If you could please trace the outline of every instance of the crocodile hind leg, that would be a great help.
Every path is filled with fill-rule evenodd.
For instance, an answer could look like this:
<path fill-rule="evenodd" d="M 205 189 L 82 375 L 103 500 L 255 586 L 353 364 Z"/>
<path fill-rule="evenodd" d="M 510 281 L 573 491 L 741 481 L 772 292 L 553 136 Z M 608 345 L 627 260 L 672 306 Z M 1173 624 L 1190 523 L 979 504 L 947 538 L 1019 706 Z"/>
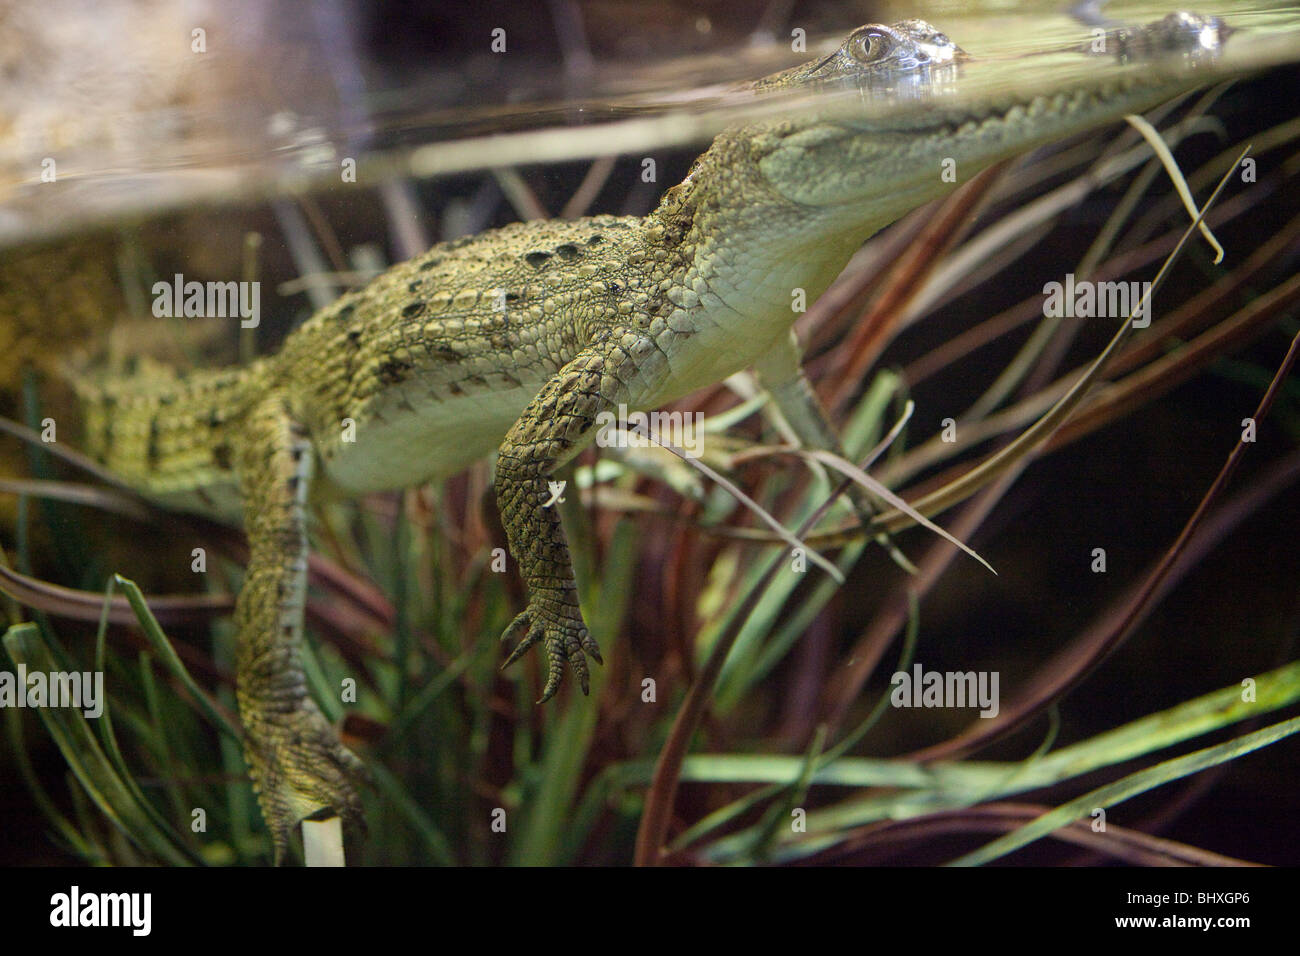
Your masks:
<path fill-rule="evenodd" d="M 307 570 L 306 499 L 315 456 L 305 431 L 293 421 L 282 403 L 272 399 L 253 409 L 246 420 L 238 465 L 250 556 L 235 615 L 238 634 L 237 665 L 237 699 L 246 734 L 245 752 L 261 810 L 273 838 L 277 865 L 285 855 L 291 830 L 304 818 L 340 815 L 351 828 L 363 828 L 361 805 L 354 786 L 365 774 L 360 760 L 346 749 L 309 693 L 300 656 Z"/>

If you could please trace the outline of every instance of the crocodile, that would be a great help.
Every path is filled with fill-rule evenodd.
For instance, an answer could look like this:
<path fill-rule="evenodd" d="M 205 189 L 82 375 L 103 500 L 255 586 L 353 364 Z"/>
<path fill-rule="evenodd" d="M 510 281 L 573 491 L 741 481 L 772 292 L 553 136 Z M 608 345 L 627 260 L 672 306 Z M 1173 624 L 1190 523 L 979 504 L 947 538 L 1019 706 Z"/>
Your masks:
<path fill-rule="evenodd" d="M 527 603 L 503 636 L 518 641 L 503 667 L 540 644 L 547 655 L 541 702 L 555 695 L 568 669 L 588 691 L 588 659 L 602 660 L 583 618 L 566 539 L 547 481 L 592 440 L 598 415 L 621 408 L 649 410 L 751 366 L 802 443 L 834 452 L 839 442 L 802 371 L 791 292 L 802 289 L 810 303 L 827 288 L 867 237 L 997 161 L 1148 109 L 1208 82 L 1180 61 L 1220 45 L 1228 29 L 1216 18 L 1177 14 L 1116 38 L 1126 58 L 1157 51 L 1169 67 L 1135 70 L 1106 65 L 1081 85 L 1055 93 L 1029 90 L 971 99 L 921 101 L 888 114 L 810 106 L 725 128 L 649 215 L 519 223 L 435 246 L 320 310 L 289 335 L 277 352 L 237 368 L 128 377 L 78 375 L 86 449 L 140 493 L 166 506 L 242 519 L 251 549 L 237 603 L 237 696 L 247 762 L 279 863 L 300 820 L 337 815 L 350 827 L 364 827 L 360 791 L 366 773 L 309 694 L 300 657 L 306 584 L 309 495 L 399 489 L 449 475 L 496 451 L 494 488 L 511 554 L 528 589 Z M 934 26 L 912 19 L 856 28 L 832 53 L 753 83 L 753 94 L 856 91 L 860 102 L 888 98 L 906 77 L 911 92 L 960 69 L 968 55 Z"/>

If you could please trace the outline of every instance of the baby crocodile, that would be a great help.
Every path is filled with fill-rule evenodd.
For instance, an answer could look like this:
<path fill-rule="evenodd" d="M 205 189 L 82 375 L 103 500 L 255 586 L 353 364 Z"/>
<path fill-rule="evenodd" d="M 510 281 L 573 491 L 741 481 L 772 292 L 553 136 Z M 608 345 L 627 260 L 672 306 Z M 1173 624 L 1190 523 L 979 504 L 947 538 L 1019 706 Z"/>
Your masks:
<path fill-rule="evenodd" d="M 964 180 L 997 160 L 1149 108 L 1207 81 L 1176 66 L 1160 70 L 1099 69 L 1078 88 L 1054 94 L 1024 90 L 979 100 L 924 99 L 890 117 L 817 107 L 724 130 L 649 216 L 520 223 L 436 246 L 321 310 L 290 335 L 278 353 L 234 370 L 81 383 L 88 450 L 146 495 L 169 506 L 242 516 L 251 550 L 237 605 L 239 710 L 246 732 L 245 753 L 279 861 L 299 820 L 336 814 L 359 825 L 361 763 L 342 743 L 309 694 L 300 656 L 308 547 L 306 502 L 314 482 L 354 494 L 403 487 L 451 474 L 497 449 L 495 490 L 511 553 L 528 587 L 528 603 L 505 633 L 519 640 L 507 664 L 540 643 L 548 656 L 543 702 L 557 692 L 567 665 L 587 692 L 587 657 L 601 658 L 584 622 L 566 540 L 546 479 L 588 443 L 601 412 L 655 407 L 753 366 L 802 442 L 834 451 L 838 442 L 802 373 L 793 331 L 792 291 L 800 288 L 810 301 L 824 291 L 864 240 L 905 213 L 955 187 L 944 165 Z M 955 73 L 966 54 L 936 28 L 916 19 L 855 29 L 833 54 L 754 83 L 755 94 L 821 88 L 855 91 L 858 103 L 924 87 L 933 72 Z M 1117 38 L 1124 50 L 1204 51 L 1225 33 L 1218 20 L 1179 14 Z"/>

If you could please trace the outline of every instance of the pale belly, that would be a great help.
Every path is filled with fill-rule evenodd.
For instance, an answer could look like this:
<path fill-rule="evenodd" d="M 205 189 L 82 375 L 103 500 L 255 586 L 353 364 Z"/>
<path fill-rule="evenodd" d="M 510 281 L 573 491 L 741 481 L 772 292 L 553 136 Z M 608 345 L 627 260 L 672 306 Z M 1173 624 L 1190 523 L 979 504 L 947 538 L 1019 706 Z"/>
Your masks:
<path fill-rule="evenodd" d="M 316 436 L 316 444 L 325 475 L 337 486 L 353 494 L 401 488 L 452 475 L 497 450 L 504 436 L 540 388 L 540 384 L 500 390 L 489 390 L 431 401 L 409 398 L 409 407 L 396 396 L 377 408 L 366 418 L 327 436 Z"/>
<path fill-rule="evenodd" d="M 509 429 L 542 385 L 480 393 L 434 402 L 410 402 L 410 409 L 395 399 L 372 411 L 370 416 L 325 435 L 314 436 L 317 458 L 315 492 L 327 498 L 399 489 L 450 476 L 495 452 Z M 243 511 L 238 484 L 233 480 L 204 483 L 201 487 L 170 490 L 145 489 L 145 495 L 166 509 L 195 513 L 238 524 Z"/>

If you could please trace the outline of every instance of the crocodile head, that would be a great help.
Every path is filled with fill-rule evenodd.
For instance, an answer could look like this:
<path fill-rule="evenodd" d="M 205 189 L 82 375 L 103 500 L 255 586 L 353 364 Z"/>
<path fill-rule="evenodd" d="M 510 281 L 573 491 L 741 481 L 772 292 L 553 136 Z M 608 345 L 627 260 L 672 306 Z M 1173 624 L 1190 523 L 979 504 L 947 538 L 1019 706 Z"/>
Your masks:
<path fill-rule="evenodd" d="M 939 195 L 992 163 L 1041 144 L 1116 121 L 1217 79 L 1210 68 L 1229 31 L 1220 19 L 1179 12 L 1144 27 L 1115 29 L 1068 53 L 1093 58 L 1096 67 L 1055 84 L 1052 66 L 1042 66 L 1040 82 L 982 89 L 963 83 L 963 73 L 974 60 L 937 28 L 919 19 L 905 20 L 891 25 L 871 24 L 855 29 L 831 55 L 758 81 L 753 88 L 760 93 L 780 90 L 827 94 L 828 109 L 809 108 L 806 115 L 753 126 L 748 133 L 761 178 L 774 193 L 803 206 L 856 209 L 871 232 L 925 199 Z"/>
<path fill-rule="evenodd" d="M 824 57 L 758 80 L 750 88 L 757 92 L 819 88 L 877 89 L 884 93 L 892 89 L 920 88 L 934 81 L 949 66 L 969 58 L 967 53 L 935 27 L 921 19 L 907 19 L 891 25 L 867 24 L 851 32 L 835 51 Z"/>

